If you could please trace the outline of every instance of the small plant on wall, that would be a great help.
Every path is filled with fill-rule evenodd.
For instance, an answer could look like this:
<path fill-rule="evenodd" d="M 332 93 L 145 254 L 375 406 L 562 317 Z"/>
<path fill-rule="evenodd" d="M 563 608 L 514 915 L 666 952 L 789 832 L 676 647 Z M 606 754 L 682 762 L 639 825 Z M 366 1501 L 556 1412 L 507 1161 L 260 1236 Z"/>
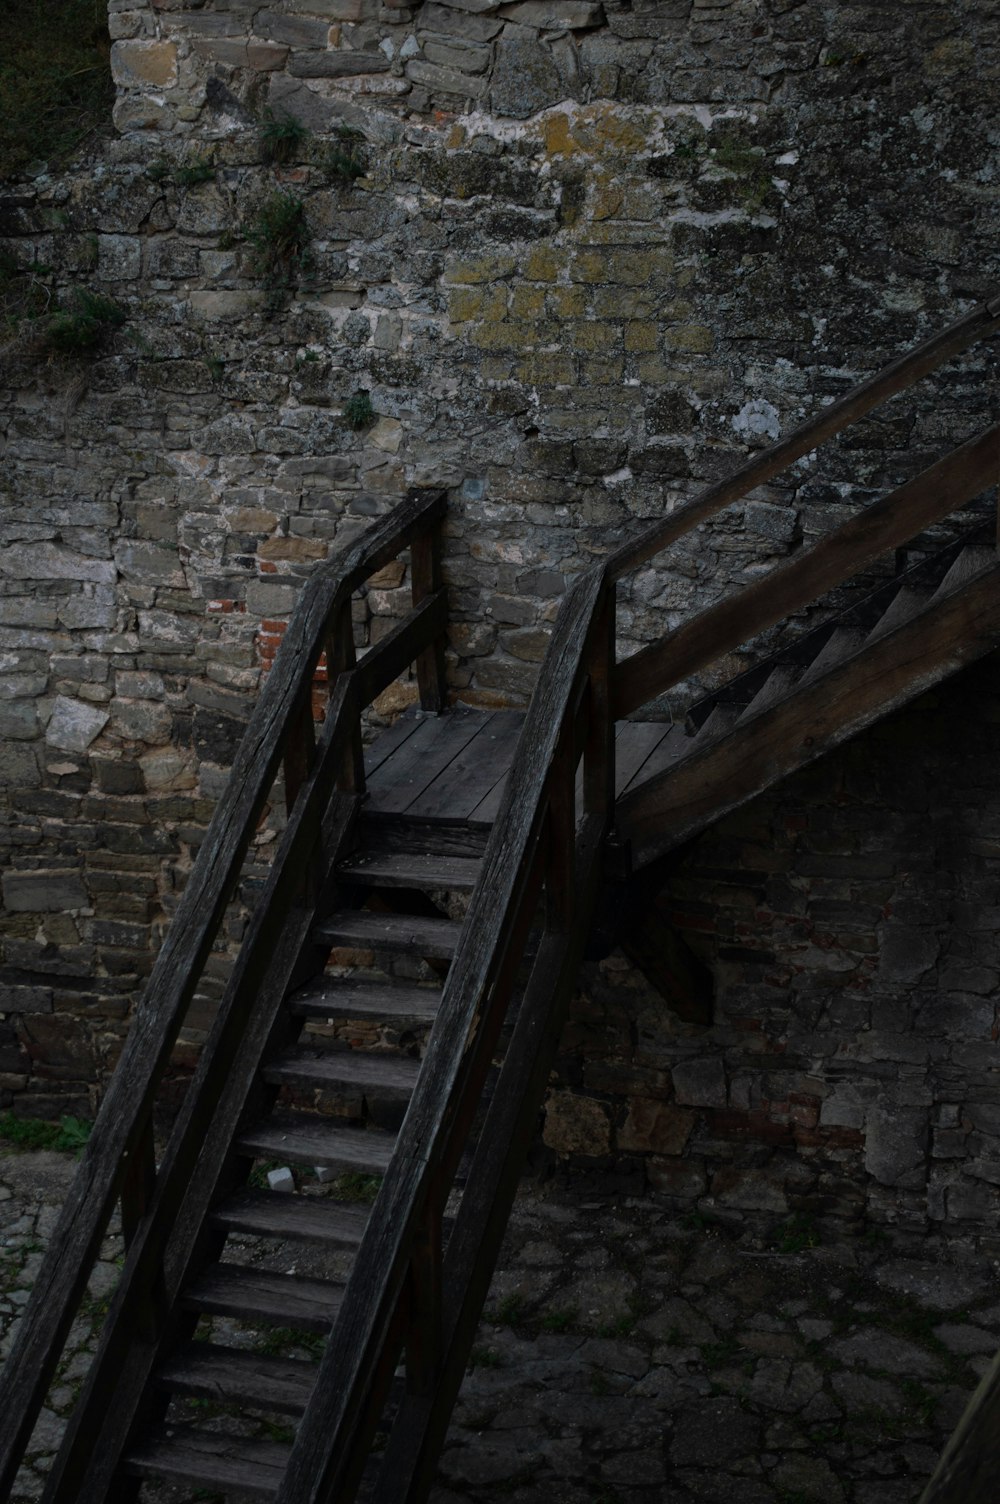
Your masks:
<path fill-rule="evenodd" d="M 350 427 L 357 431 L 370 426 L 375 420 L 376 415 L 369 394 L 367 390 L 357 390 L 348 400 L 344 408 L 344 416 Z"/>
<path fill-rule="evenodd" d="M 307 127 L 289 114 L 276 114 L 267 109 L 260 127 L 259 135 L 262 157 L 265 163 L 273 165 L 282 165 L 294 160 L 309 135 Z"/>
<path fill-rule="evenodd" d="M 69 356 L 89 356 L 95 354 L 114 330 L 124 324 L 126 317 L 125 311 L 112 299 L 84 288 L 76 288 L 66 306 L 58 309 L 50 318 L 44 328 L 43 339 L 48 348 L 58 354 Z"/>
<path fill-rule="evenodd" d="M 359 148 L 363 138 L 360 132 L 346 126 L 341 126 L 336 131 L 335 139 L 328 149 L 322 165 L 332 178 L 352 182 L 366 172 L 366 164 Z"/>
<path fill-rule="evenodd" d="M 262 200 L 254 217 L 247 228 L 246 237 L 251 249 L 250 273 L 261 278 L 274 303 L 311 269 L 310 232 L 303 199 L 289 192 L 275 191 Z"/>

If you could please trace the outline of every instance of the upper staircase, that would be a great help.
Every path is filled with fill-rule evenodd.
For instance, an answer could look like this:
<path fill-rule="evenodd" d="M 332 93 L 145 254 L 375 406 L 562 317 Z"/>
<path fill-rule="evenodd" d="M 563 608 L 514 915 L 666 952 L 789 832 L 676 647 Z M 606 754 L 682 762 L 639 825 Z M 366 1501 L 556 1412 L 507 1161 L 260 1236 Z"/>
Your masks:
<path fill-rule="evenodd" d="M 145 1478 L 286 1504 L 417 1503 L 429 1488 L 602 887 L 642 897 L 635 876 L 707 824 L 1000 643 L 1000 559 L 980 499 L 1000 475 L 1000 426 L 983 432 L 773 571 L 620 663 L 615 656 L 615 581 L 884 401 L 1000 327 L 1000 299 L 981 306 L 584 573 L 565 599 L 528 713 L 445 710 L 443 647 L 448 618 L 439 554 L 445 494 L 417 492 L 309 581 L 287 630 L 129 1036 L 0 1384 L 0 1492 L 7 1497 L 117 1203 L 128 1253 L 94 1362 L 44 1492 L 45 1504 L 100 1504 L 141 1498 Z M 289 815 L 196 1071 L 159 1160 L 154 1150 L 153 1117 L 170 1056 L 238 884 L 250 842 L 280 776 Z M 643 707 L 891 556 L 970 501 L 970 526 L 835 613 L 688 710 L 684 723 L 643 716 Z M 357 662 L 351 626 L 351 593 L 404 550 L 409 550 L 412 614 Z M 422 707 L 364 748 L 361 715 L 377 695 L 414 664 Z M 672 967 L 650 953 L 631 916 L 615 938 L 669 988 Z M 330 692 L 321 726 L 313 724 L 311 685 L 323 654 Z"/>

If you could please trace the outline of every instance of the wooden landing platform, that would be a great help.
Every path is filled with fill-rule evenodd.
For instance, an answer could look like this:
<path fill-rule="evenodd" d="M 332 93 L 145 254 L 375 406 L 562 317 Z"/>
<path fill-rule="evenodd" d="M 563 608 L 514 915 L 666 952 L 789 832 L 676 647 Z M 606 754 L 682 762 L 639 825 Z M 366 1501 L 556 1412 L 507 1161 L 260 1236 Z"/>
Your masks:
<path fill-rule="evenodd" d="M 517 710 L 484 711 L 457 706 L 438 716 L 407 712 L 366 750 L 367 814 L 378 817 L 394 815 L 417 821 L 458 822 L 488 830 L 496 817 L 525 714 Z M 616 727 L 616 798 L 664 766 L 666 744 L 684 736 L 681 728 L 664 723 L 624 721 Z"/>

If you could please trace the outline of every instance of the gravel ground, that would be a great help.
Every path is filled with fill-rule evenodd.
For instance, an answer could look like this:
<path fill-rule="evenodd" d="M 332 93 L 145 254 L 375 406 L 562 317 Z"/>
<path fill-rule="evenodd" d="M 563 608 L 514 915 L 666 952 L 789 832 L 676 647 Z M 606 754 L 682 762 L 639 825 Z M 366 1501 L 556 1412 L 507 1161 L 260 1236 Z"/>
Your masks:
<path fill-rule="evenodd" d="M 571 1195 L 566 1185 L 526 1185 L 520 1195 L 441 1462 L 432 1504 L 655 1504 L 914 1504 L 946 1439 L 1000 1342 L 1000 1296 L 993 1266 L 969 1257 L 943 1263 L 911 1244 L 906 1254 L 884 1240 L 818 1243 L 815 1229 L 800 1219 L 766 1231 L 679 1218 L 653 1200 Z M 73 1158 L 56 1153 L 0 1153 L 1 1351 L 5 1351 L 73 1171 Z M 92 1281 L 90 1299 L 72 1331 L 69 1358 L 40 1421 L 14 1502 L 36 1499 L 117 1274 L 120 1239 L 109 1237 Z M 212 1497 L 203 1492 L 146 1486 L 143 1499 L 183 1504 Z M 249 1423 L 201 1413 L 208 1424 L 245 1433 Z M 229 1323 L 224 1338 L 249 1345 L 260 1338 Z M 235 1253 L 243 1263 L 258 1255 L 249 1239 Z"/>

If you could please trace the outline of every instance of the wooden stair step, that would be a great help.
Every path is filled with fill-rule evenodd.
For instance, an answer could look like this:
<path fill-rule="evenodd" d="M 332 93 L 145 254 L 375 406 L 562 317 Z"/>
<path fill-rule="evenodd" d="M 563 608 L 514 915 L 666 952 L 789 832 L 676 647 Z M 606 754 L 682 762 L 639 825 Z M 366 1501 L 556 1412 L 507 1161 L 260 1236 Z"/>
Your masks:
<path fill-rule="evenodd" d="M 286 1005 L 294 1015 L 311 1019 L 332 1021 L 337 1019 L 382 1021 L 397 1028 L 414 1027 L 433 1023 L 440 1004 L 441 992 L 435 988 L 336 980 L 331 978 L 302 988 L 288 998 Z"/>
<path fill-rule="evenodd" d="M 377 913 L 365 910 L 347 910 L 333 913 L 317 927 L 314 933 L 316 939 L 328 945 L 406 953 L 421 957 L 444 960 L 450 960 L 458 947 L 463 927 L 460 921 L 408 915 Z"/>
<path fill-rule="evenodd" d="M 866 633 L 862 630 L 850 627 L 836 627 L 811 663 L 806 667 L 799 680 L 799 687 L 804 686 L 859 650 L 866 638 Z"/>
<path fill-rule="evenodd" d="M 229 1490 L 255 1498 L 270 1499 L 276 1497 L 287 1467 L 291 1447 L 275 1442 L 261 1443 L 244 1438 L 205 1432 L 193 1427 L 167 1425 L 161 1427 L 123 1456 L 122 1466 L 127 1474 L 144 1478 L 159 1479 L 216 1489 Z"/>
<path fill-rule="evenodd" d="M 741 716 L 741 706 L 724 702 L 715 706 L 695 734 L 691 737 L 690 744 L 692 750 L 696 744 L 700 747 L 725 735 Z"/>
<path fill-rule="evenodd" d="M 419 1061 L 397 1055 L 372 1053 L 348 1049 L 328 1050 L 296 1046 L 268 1063 L 262 1070 L 263 1078 L 271 1084 L 292 1084 L 361 1092 L 367 1096 L 408 1100 L 414 1089 L 420 1068 Z"/>
<path fill-rule="evenodd" d="M 381 1175 L 387 1170 L 395 1142 L 395 1134 L 376 1129 L 334 1126 L 327 1120 L 311 1114 L 289 1113 L 273 1115 L 237 1136 L 235 1147 L 239 1153 L 252 1153 L 254 1157 L 335 1169 L 347 1172 Z"/>
<path fill-rule="evenodd" d="M 360 1243 L 370 1214 L 367 1207 L 339 1202 L 332 1197 L 248 1189 L 230 1196 L 210 1214 L 213 1225 L 226 1231 L 278 1238 L 288 1238 L 343 1248 L 356 1248 Z"/>
<path fill-rule="evenodd" d="M 337 873 L 342 880 L 375 887 L 408 888 L 422 890 L 472 891 L 478 879 L 482 863 L 476 858 L 442 854 L 405 852 L 393 853 L 376 850 L 361 850 L 337 866 Z"/>
<path fill-rule="evenodd" d="M 997 550 L 986 544 L 969 544 L 961 550 L 942 579 L 935 592 L 936 596 L 947 594 L 970 579 L 995 566 L 997 562 Z"/>
<path fill-rule="evenodd" d="M 213 1315 L 226 1315 L 249 1321 L 259 1320 L 266 1323 L 326 1335 L 343 1301 L 343 1286 L 329 1281 L 264 1270 L 236 1264 L 218 1264 L 207 1268 L 194 1278 L 180 1295 L 183 1308 Z"/>
<path fill-rule="evenodd" d="M 475 824 L 463 819 L 423 819 L 396 814 L 384 815 L 375 810 L 366 809 L 358 824 L 358 842 L 365 849 L 378 850 L 390 855 L 406 852 L 424 856 L 452 856 L 481 860 L 491 831 L 488 821 Z"/>
<path fill-rule="evenodd" d="M 302 1414 L 308 1401 L 315 1379 L 316 1365 L 308 1360 L 278 1357 L 201 1342 L 193 1342 L 185 1345 L 159 1368 L 155 1376 L 156 1385 L 170 1393 L 295 1415 Z"/>
<path fill-rule="evenodd" d="M 791 690 L 798 677 L 796 670 L 790 665 L 779 665 L 770 674 L 765 682 L 745 706 L 741 714 L 741 720 L 752 716 L 783 699 Z"/>
<path fill-rule="evenodd" d="M 688 754 L 692 746 L 692 739 L 681 724 L 674 724 L 657 744 L 649 757 L 636 776 L 635 782 L 639 782 L 662 772 L 679 762 Z"/>
<path fill-rule="evenodd" d="M 866 641 L 871 643 L 902 625 L 918 614 L 928 602 L 930 598 L 928 593 L 904 586 L 896 594 L 881 617 L 869 632 Z"/>

